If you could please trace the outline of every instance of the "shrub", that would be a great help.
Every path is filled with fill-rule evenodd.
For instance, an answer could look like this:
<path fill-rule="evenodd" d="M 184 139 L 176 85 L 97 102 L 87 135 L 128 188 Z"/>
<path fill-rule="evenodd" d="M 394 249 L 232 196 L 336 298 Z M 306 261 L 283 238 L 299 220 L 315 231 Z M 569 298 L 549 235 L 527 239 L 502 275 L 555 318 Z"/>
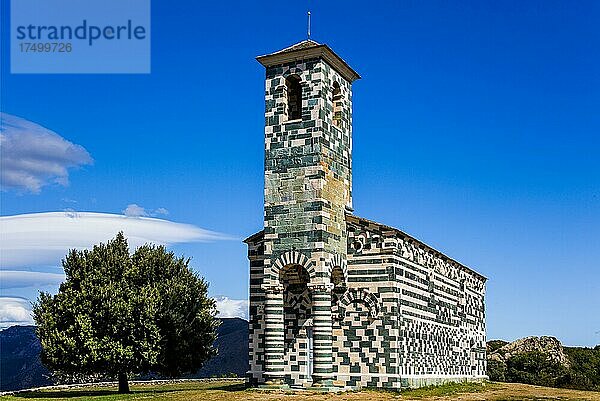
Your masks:
<path fill-rule="evenodd" d="M 529 351 L 508 358 L 506 362 L 506 381 L 545 386 L 556 386 L 568 379 L 568 372 L 566 368 L 558 362 L 554 361 L 546 354 L 539 351 Z"/>

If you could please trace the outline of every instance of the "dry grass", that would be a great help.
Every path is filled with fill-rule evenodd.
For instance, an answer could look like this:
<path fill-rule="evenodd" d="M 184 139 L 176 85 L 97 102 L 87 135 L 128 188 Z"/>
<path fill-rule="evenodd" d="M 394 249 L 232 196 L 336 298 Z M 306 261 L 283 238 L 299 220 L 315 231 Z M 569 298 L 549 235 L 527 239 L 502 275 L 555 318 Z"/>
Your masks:
<path fill-rule="evenodd" d="M 294 401 L 375 401 L 398 400 L 450 400 L 473 401 L 487 400 L 498 401 L 516 401 L 520 400 L 537 401 L 559 400 L 564 401 L 578 401 L 583 400 L 600 401 L 600 392 L 592 392 L 541 387 L 520 384 L 498 383 L 490 383 L 483 385 L 453 385 L 409 391 L 401 393 L 386 391 L 368 390 L 360 392 L 349 392 L 337 394 L 322 394 L 313 392 L 265 391 L 244 388 L 242 383 L 236 384 L 229 382 L 214 382 L 208 383 L 190 382 L 170 385 L 142 386 L 132 386 L 132 393 L 125 395 L 115 394 L 116 388 L 94 388 L 63 390 L 51 390 L 0 397 L 0 401 L 49 400 L 73 401 L 77 400 L 94 401 L 147 400 L 167 401 L 240 401 L 244 400 L 257 401 L 283 400 Z"/>

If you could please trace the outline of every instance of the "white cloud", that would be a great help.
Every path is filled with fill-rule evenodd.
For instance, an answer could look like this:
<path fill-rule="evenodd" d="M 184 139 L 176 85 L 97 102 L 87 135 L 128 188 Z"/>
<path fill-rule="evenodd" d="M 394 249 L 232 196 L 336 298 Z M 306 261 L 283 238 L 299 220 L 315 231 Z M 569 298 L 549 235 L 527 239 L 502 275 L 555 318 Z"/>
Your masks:
<path fill-rule="evenodd" d="M 65 276 L 64 274 L 43 272 L 11 270 L 0 270 L 0 285 L 2 289 L 33 287 L 39 288 L 53 285 L 54 287 L 64 281 Z"/>
<path fill-rule="evenodd" d="M 155 215 L 168 215 L 169 213 L 169 211 L 165 208 L 161 207 L 157 209 L 154 212 Z"/>
<path fill-rule="evenodd" d="M 39 193 L 43 186 L 56 183 L 64 186 L 68 185 L 68 169 L 90 164 L 94 161 L 87 151 L 81 146 L 68 141 L 53 131 L 25 119 L 5 113 L 0 113 L 0 143 L 2 155 L 0 161 L 0 182 L 3 190 L 12 189 Z"/>
<path fill-rule="evenodd" d="M 130 204 L 123 210 L 123 214 L 126 216 L 131 217 L 145 217 L 149 215 L 147 211 L 142 207 L 136 204 Z"/>
<path fill-rule="evenodd" d="M 33 318 L 31 312 L 31 304 L 27 299 L 18 297 L 0 297 L 0 330 L 15 325 L 30 325 L 34 324 Z"/>
<path fill-rule="evenodd" d="M 168 215 L 169 211 L 165 208 L 161 207 L 152 211 L 145 208 L 134 203 L 135 204 L 130 204 L 122 211 L 125 216 L 132 217 L 154 217 L 158 215 Z"/>
<path fill-rule="evenodd" d="M 0 265 L 3 269 L 19 267 L 48 266 L 56 266 L 70 248 L 87 249 L 100 242 L 105 242 L 115 236 L 117 232 L 123 231 L 132 249 L 148 242 L 165 245 L 183 243 L 221 240 L 232 239 L 224 235 L 187 224 L 176 223 L 161 219 L 142 217 L 133 218 L 121 215 L 89 212 L 48 212 L 0 217 Z"/>
<path fill-rule="evenodd" d="M 215 298 L 218 314 L 217 316 L 223 318 L 230 318 L 237 317 L 242 318 L 248 320 L 248 310 L 249 304 L 248 300 L 236 300 L 223 296 Z"/>

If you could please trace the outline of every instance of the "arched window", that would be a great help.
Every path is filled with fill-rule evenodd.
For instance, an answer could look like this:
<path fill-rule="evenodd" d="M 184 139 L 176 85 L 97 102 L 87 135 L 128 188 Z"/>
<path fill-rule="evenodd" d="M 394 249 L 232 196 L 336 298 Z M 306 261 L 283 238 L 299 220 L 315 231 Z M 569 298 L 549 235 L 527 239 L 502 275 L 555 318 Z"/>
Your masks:
<path fill-rule="evenodd" d="M 333 111 L 333 122 L 336 127 L 341 127 L 342 121 L 342 98 L 340 86 L 338 82 L 334 80 L 333 87 L 332 95 Z"/>
<path fill-rule="evenodd" d="M 302 89 L 301 82 L 300 78 L 296 75 L 292 75 L 286 78 L 287 100 L 287 110 L 288 120 L 294 120 L 302 118 Z"/>

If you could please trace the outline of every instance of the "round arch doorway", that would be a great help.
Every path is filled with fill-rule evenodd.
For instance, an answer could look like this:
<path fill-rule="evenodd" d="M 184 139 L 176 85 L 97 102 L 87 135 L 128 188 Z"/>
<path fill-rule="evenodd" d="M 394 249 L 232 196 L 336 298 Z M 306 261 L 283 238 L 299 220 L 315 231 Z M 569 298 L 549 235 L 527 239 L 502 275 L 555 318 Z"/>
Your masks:
<path fill-rule="evenodd" d="M 313 361 L 313 339 L 312 316 L 312 299 L 309 287 L 310 278 L 309 274 L 303 266 L 296 264 L 292 264 L 283 267 L 279 273 L 279 280 L 283 288 L 284 337 L 284 348 L 285 376 L 293 382 L 312 383 Z"/>

